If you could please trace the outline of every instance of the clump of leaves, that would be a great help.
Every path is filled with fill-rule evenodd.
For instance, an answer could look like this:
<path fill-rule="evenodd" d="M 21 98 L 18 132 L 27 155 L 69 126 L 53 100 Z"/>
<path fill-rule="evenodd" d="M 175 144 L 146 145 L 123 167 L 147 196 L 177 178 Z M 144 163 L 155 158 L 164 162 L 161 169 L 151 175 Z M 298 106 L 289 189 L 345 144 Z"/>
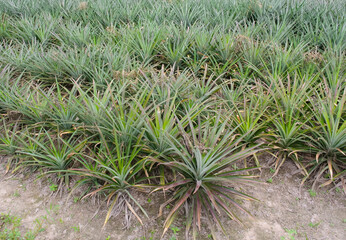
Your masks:
<path fill-rule="evenodd" d="M 37 231 L 31 232 L 33 231 L 28 231 L 24 234 L 23 235 L 20 229 L 21 227 L 21 219 L 18 217 L 8 214 L 1 213 L 0 218 L 0 239 L 7 240 L 34 240 L 35 238 L 38 233 Z"/>
<path fill-rule="evenodd" d="M 180 127 L 180 133 L 183 138 L 182 141 L 171 136 L 167 136 L 171 147 L 174 152 L 169 159 L 158 160 L 161 164 L 175 170 L 179 174 L 180 178 L 175 182 L 159 188 L 165 191 L 172 190 L 172 197 L 160 207 L 160 216 L 163 207 L 169 203 L 173 202 L 174 204 L 164 223 L 164 229 L 163 234 L 165 234 L 181 209 L 185 206 L 187 220 L 186 231 L 187 236 L 192 225 L 193 228 L 193 235 L 196 239 L 197 228 L 201 230 L 201 218 L 202 214 L 207 215 L 207 219 L 213 219 L 223 230 L 223 227 L 218 217 L 223 211 L 230 218 L 240 222 L 230 205 L 248 213 L 234 198 L 238 197 L 242 199 L 256 200 L 250 196 L 235 189 L 231 184 L 236 182 L 249 181 L 253 180 L 251 175 L 241 173 L 251 170 L 250 168 L 243 169 L 227 170 L 232 164 L 253 154 L 258 151 L 255 146 L 251 148 L 242 148 L 241 140 L 243 139 L 235 134 L 235 129 L 229 130 L 229 122 L 226 120 L 222 121 L 219 117 L 210 117 L 208 116 L 203 124 L 197 125 L 190 117 L 189 124 L 190 127 L 188 131 Z"/>
<path fill-rule="evenodd" d="M 66 136 L 58 132 L 52 133 L 42 128 L 37 132 L 28 130 L 26 136 L 22 140 L 23 144 L 18 152 L 24 159 L 21 167 L 28 166 L 42 170 L 43 172 L 42 176 L 50 174 L 56 175 L 59 183 L 58 191 L 62 189 L 63 182 L 64 183 L 69 186 L 69 176 L 66 172 L 75 162 L 75 155 L 84 148 L 84 147 L 88 139 L 83 139 L 75 132 Z"/>
<path fill-rule="evenodd" d="M 345 116 L 346 90 L 339 88 L 334 92 L 326 86 L 324 89 L 318 89 L 319 93 L 317 92 L 318 101 L 313 106 L 315 121 L 310 122 L 312 125 L 312 134 L 310 138 L 311 140 L 310 144 L 312 152 L 316 154 L 316 159 L 311 162 L 311 167 L 308 174 L 304 179 L 303 182 L 314 173 L 315 175 L 315 180 L 313 185 L 313 189 L 323 174 L 327 173 L 328 180 L 319 186 L 325 186 L 337 180 L 344 178 L 346 174 L 346 122 L 344 118 Z M 325 92 L 327 96 L 323 96 Z"/>
<path fill-rule="evenodd" d="M 18 150 L 19 144 L 19 143 L 17 136 L 18 132 L 17 134 L 18 123 L 13 124 L 7 123 L 3 117 L 3 122 L 2 127 L 0 131 L 0 153 L 6 156 L 7 160 L 6 169 L 6 174 L 9 170 L 15 161 L 16 163 L 17 157 L 15 156 Z"/>
<path fill-rule="evenodd" d="M 131 217 L 133 214 L 142 225 L 144 223 L 134 208 L 138 207 L 143 214 L 148 217 L 146 212 L 135 198 L 133 194 L 134 191 L 139 188 L 139 184 L 146 178 L 140 175 L 146 162 L 146 158 L 140 155 L 141 148 L 140 143 L 143 133 L 137 137 L 137 142 L 124 144 L 124 142 L 120 142 L 118 134 L 114 132 L 114 139 L 110 142 L 105 140 L 100 130 L 101 140 L 97 143 L 101 146 L 94 150 L 89 149 L 88 154 L 80 154 L 78 159 L 83 168 L 71 168 L 69 172 L 83 176 L 87 178 L 92 178 L 97 180 L 100 186 L 95 190 L 85 195 L 84 198 L 103 193 L 107 195 L 107 204 L 109 207 L 104 224 L 105 226 L 111 216 L 116 216 L 121 213 L 125 213 L 125 227 L 129 227 Z M 90 181 L 86 181 L 82 183 L 90 183 Z"/>
<path fill-rule="evenodd" d="M 271 91 L 275 104 L 272 111 L 278 113 L 274 116 L 272 116 L 269 124 L 270 130 L 266 136 L 270 146 L 274 152 L 274 155 L 276 159 L 275 164 L 275 172 L 273 176 L 277 175 L 281 166 L 282 166 L 286 159 L 291 159 L 304 174 L 307 174 L 305 167 L 299 158 L 298 152 L 309 152 L 309 150 L 306 146 L 308 128 L 304 125 L 309 119 L 308 112 L 304 107 L 307 100 L 311 85 L 310 86 L 311 80 L 304 81 L 296 77 L 294 79 L 288 78 L 287 84 L 280 78 L 275 78 L 272 80 L 275 87 Z"/>

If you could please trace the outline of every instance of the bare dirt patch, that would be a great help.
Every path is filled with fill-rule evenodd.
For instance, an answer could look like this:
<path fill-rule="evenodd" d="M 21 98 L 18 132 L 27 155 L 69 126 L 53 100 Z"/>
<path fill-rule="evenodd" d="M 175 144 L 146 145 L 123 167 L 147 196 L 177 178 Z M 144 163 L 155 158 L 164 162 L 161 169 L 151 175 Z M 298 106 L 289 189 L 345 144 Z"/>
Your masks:
<path fill-rule="evenodd" d="M 293 164 L 288 162 L 282 167 L 283 171 L 270 183 L 253 187 L 246 187 L 246 191 L 261 201 L 245 203 L 246 207 L 254 215 L 253 219 L 242 214 L 241 218 L 245 222 L 243 227 L 233 221 L 229 221 L 225 217 L 223 222 L 228 234 L 226 238 L 220 231 L 218 239 L 269 240 L 273 239 L 336 240 L 345 239 L 346 233 L 346 200 L 343 192 L 334 190 L 329 192 L 325 189 L 318 190 L 316 194 L 308 191 L 307 185 L 299 191 L 300 178 L 291 174 L 296 170 Z M 36 239 L 120 239 L 160 239 L 163 219 L 156 219 L 161 197 L 160 195 L 152 195 L 149 200 L 143 195 L 143 203 L 150 214 L 150 219 L 145 219 L 145 225 L 141 226 L 134 218 L 130 229 L 123 229 L 121 216 L 111 218 L 104 230 L 102 228 L 107 208 L 103 205 L 93 204 L 89 201 L 74 201 L 73 197 L 67 198 L 67 195 L 52 197 L 48 184 L 43 184 L 33 178 L 21 174 L 14 176 L 5 175 L 4 167 L 0 167 L 0 213 L 6 213 L 22 218 L 22 231 L 37 229 L 38 234 Z M 184 239 L 184 230 L 183 217 L 178 226 L 181 230 L 178 234 L 178 239 Z M 264 183 L 272 174 L 267 170 L 263 170 L 260 178 Z M 164 239 L 173 239 L 173 231 L 170 230 Z M 208 239 L 208 235 L 205 231 L 198 239 Z"/>

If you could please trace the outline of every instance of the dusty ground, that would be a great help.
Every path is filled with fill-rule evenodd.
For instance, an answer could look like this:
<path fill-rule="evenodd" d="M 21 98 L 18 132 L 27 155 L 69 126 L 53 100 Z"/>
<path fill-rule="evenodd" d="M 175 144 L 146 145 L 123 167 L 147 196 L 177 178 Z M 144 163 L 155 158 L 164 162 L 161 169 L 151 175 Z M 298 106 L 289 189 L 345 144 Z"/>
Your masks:
<path fill-rule="evenodd" d="M 318 190 L 316 196 L 308 191 L 308 187 L 303 188 L 300 195 L 299 188 L 300 179 L 296 176 L 291 175 L 296 170 L 293 164 L 286 162 L 278 176 L 272 182 L 265 185 L 253 187 L 246 187 L 248 193 L 262 201 L 245 203 L 246 207 L 254 216 L 253 220 L 245 215 L 240 216 L 244 222 L 244 228 L 232 221 L 224 219 L 223 223 L 230 234 L 226 237 L 220 233 L 218 239 L 231 239 L 260 240 L 283 239 L 336 240 L 346 239 L 346 199 L 343 192 L 334 190 L 328 193 L 325 188 Z M 39 233 L 36 239 L 84 239 L 89 240 L 115 239 L 160 239 L 163 219 L 155 220 L 159 203 L 160 195 L 154 195 L 147 199 L 143 196 L 145 208 L 150 214 L 150 219 L 145 221 L 145 225 L 141 226 L 134 218 L 131 229 L 123 230 L 121 216 L 111 219 L 106 227 L 102 229 L 104 218 L 106 214 L 106 209 L 104 205 L 97 211 L 100 205 L 94 205 L 89 201 L 75 202 L 72 197 L 68 199 L 66 195 L 59 197 L 52 197 L 48 184 L 43 184 L 33 178 L 22 175 L 13 176 L 5 175 L 4 166 L 0 166 L 0 213 L 8 213 L 22 218 L 22 231 L 35 230 Z M 268 170 L 263 170 L 261 179 L 264 183 L 271 174 Z M 183 239 L 184 225 L 180 224 L 180 231 L 177 239 Z M 173 233 L 170 229 L 164 239 L 175 239 Z M 203 233 L 197 239 L 208 239 L 208 233 Z"/>

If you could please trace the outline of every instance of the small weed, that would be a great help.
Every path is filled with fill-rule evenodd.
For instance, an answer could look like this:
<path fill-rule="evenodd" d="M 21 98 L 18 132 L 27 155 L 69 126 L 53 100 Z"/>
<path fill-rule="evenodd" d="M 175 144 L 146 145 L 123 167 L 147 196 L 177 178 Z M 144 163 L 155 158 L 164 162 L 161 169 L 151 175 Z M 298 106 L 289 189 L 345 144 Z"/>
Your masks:
<path fill-rule="evenodd" d="M 343 223 L 346 223 L 346 219 L 343 219 Z"/>
<path fill-rule="evenodd" d="M 173 226 L 172 225 L 171 229 L 174 233 L 175 234 L 179 232 L 180 230 L 180 228 Z"/>
<path fill-rule="evenodd" d="M 16 190 L 13 194 L 13 197 L 20 197 L 21 196 L 19 192 L 17 191 Z"/>
<path fill-rule="evenodd" d="M 267 181 L 268 183 L 272 183 L 273 181 L 272 177 L 271 179 L 270 177 Z"/>
<path fill-rule="evenodd" d="M 317 194 L 314 190 L 310 189 L 308 191 L 311 197 L 315 197 Z"/>
<path fill-rule="evenodd" d="M 26 184 L 22 184 L 18 186 L 24 191 L 28 190 L 26 188 Z"/>
<path fill-rule="evenodd" d="M 315 223 L 310 222 L 308 225 L 313 228 L 317 227 L 321 222 Z"/>
<path fill-rule="evenodd" d="M 152 201 L 151 197 L 150 199 L 149 197 L 147 200 L 148 203 L 151 203 Z"/>
<path fill-rule="evenodd" d="M 154 238 L 155 231 L 153 229 L 150 233 L 150 235 L 149 240 L 153 240 Z"/>
<path fill-rule="evenodd" d="M 294 229 L 287 229 L 286 227 L 285 231 L 289 234 L 289 238 L 287 239 L 291 240 L 295 240 L 295 238 L 296 240 L 295 235 L 297 235 L 297 231 Z M 282 237 L 279 239 L 284 240 L 285 240 L 285 237 Z"/>
<path fill-rule="evenodd" d="M 42 227 L 43 223 L 43 221 L 39 219 L 35 219 L 36 228 L 35 226 L 35 228 L 38 234 L 39 233 L 45 231 L 46 229 Z"/>
<path fill-rule="evenodd" d="M 285 229 L 286 232 L 291 235 L 297 234 L 297 231 L 294 229 Z"/>
<path fill-rule="evenodd" d="M 270 171 L 271 173 L 275 173 L 275 169 L 274 168 L 270 168 Z"/>
<path fill-rule="evenodd" d="M 52 213 L 54 213 L 56 216 L 59 212 L 60 206 L 58 205 L 53 205 L 51 202 L 49 209 L 46 209 L 46 211 L 48 214 L 49 215 Z"/>
<path fill-rule="evenodd" d="M 0 239 L 5 240 L 23 240 L 21 239 L 29 240 L 33 240 L 35 239 L 37 234 L 39 233 L 40 227 L 36 227 L 34 232 L 30 231 L 28 231 L 24 234 L 22 234 L 20 230 L 21 226 L 21 218 L 8 214 L 3 214 L 3 212 L 0 216 Z"/>
<path fill-rule="evenodd" d="M 49 187 L 52 192 L 53 192 L 57 191 L 58 187 L 59 186 L 55 184 L 51 184 Z"/>
<path fill-rule="evenodd" d="M 76 232 L 80 232 L 80 227 L 78 226 L 72 226 L 71 228 Z"/>
<path fill-rule="evenodd" d="M 177 240 L 178 238 L 177 239 L 177 234 L 180 230 L 181 229 L 175 226 L 171 226 L 171 230 L 173 231 L 174 236 L 171 237 L 170 240 Z"/>

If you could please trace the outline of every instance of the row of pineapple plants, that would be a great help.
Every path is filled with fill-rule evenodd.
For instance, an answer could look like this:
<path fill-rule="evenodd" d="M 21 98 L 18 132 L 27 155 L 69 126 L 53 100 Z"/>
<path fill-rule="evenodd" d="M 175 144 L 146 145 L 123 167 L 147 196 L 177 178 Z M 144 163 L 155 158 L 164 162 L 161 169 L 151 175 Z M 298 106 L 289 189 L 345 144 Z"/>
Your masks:
<path fill-rule="evenodd" d="M 69 0 L 61 1 L 26 1 L 13 0 L 0 2 L 0 13 L 2 19 L 0 23 L 0 62 L 16 69 L 19 74 L 24 72 L 32 78 L 39 78 L 42 83 L 53 84 L 58 77 L 59 83 L 68 83 L 71 77 L 90 84 L 94 81 L 100 84 L 105 84 L 115 77 L 123 75 L 136 75 L 139 68 L 148 71 L 152 68 L 160 69 L 162 65 L 182 70 L 188 68 L 198 76 L 204 75 L 205 65 L 208 65 L 208 74 L 224 75 L 224 77 L 241 80 L 252 78 L 260 78 L 265 81 L 268 74 L 282 76 L 295 69 L 305 72 L 317 73 L 321 71 L 328 72 L 328 80 L 335 82 L 340 69 L 344 67 L 345 43 L 345 13 L 346 7 L 342 0 L 327 4 L 322 1 L 312 0 L 303 2 L 294 0 L 286 1 L 264 0 L 226 1 L 222 0 L 208 1 L 172 1 L 134 0 L 78 2 Z"/>
<path fill-rule="evenodd" d="M 263 163 L 260 154 L 267 152 L 273 155 L 272 167 L 276 170 L 273 176 L 277 174 L 285 161 L 293 161 L 301 173 L 302 181 L 311 180 L 313 187 L 340 184 L 345 175 L 345 153 L 346 139 L 345 106 L 346 94 L 344 86 L 332 89 L 325 83 L 316 84 L 316 78 L 289 77 L 285 82 L 279 78 L 273 78 L 270 86 L 260 82 L 242 84 L 236 87 L 233 82 L 216 83 L 218 79 L 212 76 L 204 79 L 196 78 L 188 73 L 181 73 L 178 77 L 163 71 L 141 77 L 109 83 L 106 89 L 99 89 L 96 84 L 87 89 L 74 82 L 72 88 L 66 88 L 57 83 L 48 88 L 26 82 L 23 76 L 14 76 L 9 68 L 5 68 L 1 75 L 2 83 L 0 99 L 3 125 L 0 142 L 1 154 L 6 155 L 4 163 L 8 171 L 14 172 L 27 170 L 40 172 L 44 176 L 52 175 L 61 191 L 70 187 L 70 177 L 83 176 L 74 187 L 89 186 L 83 197 L 101 194 L 110 206 L 105 223 L 112 215 L 114 209 L 129 208 L 142 224 L 138 211 L 148 215 L 131 193 L 137 190 L 168 191 L 170 198 L 163 204 L 173 204 L 164 226 L 165 233 L 182 207 L 187 206 L 187 227 L 200 228 L 202 214 L 208 215 L 218 223 L 218 212 L 223 211 L 231 218 L 238 220 L 230 205 L 244 210 L 234 198 L 254 199 L 235 189 L 239 182 L 252 180 Z M 240 164 L 241 168 L 234 167 L 235 163 Z"/>
<path fill-rule="evenodd" d="M 268 164 L 261 155 L 269 154 L 272 160 L 268 165 L 274 169 L 273 178 L 279 173 L 285 161 L 291 161 L 296 165 L 302 185 L 307 181 L 314 188 L 330 185 L 343 186 L 346 168 L 346 135 L 345 112 L 346 89 L 345 56 L 345 5 L 342 0 L 331 3 L 316 0 L 298 1 L 251 0 L 245 1 L 197 1 L 193 0 L 175 1 L 133 0 L 79 2 L 70 0 L 58 1 L 0 0 L 0 105 L 1 117 L 0 153 L 7 156 L 2 160 L 8 173 L 27 172 L 54 179 L 60 193 L 83 189 L 81 198 L 100 196 L 109 207 L 104 224 L 113 216 L 127 212 L 143 224 L 149 215 L 138 199 L 138 192 L 149 194 L 162 191 L 168 196 L 157 212 L 161 215 L 166 204 L 171 206 L 163 226 L 163 235 L 181 213 L 186 214 L 186 235 L 195 237 L 205 223 L 214 235 L 214 223 L 224 230 L 220 217 L 224 215 L 239 222 L 236 212 L 250 213 L 240 205 L 242 199 L 257 200 L 238 189 L 241 183 L 256 182 L 259 170 Z M 129 226 L 129 215 L 125 214 L 124 225 Z"/>

